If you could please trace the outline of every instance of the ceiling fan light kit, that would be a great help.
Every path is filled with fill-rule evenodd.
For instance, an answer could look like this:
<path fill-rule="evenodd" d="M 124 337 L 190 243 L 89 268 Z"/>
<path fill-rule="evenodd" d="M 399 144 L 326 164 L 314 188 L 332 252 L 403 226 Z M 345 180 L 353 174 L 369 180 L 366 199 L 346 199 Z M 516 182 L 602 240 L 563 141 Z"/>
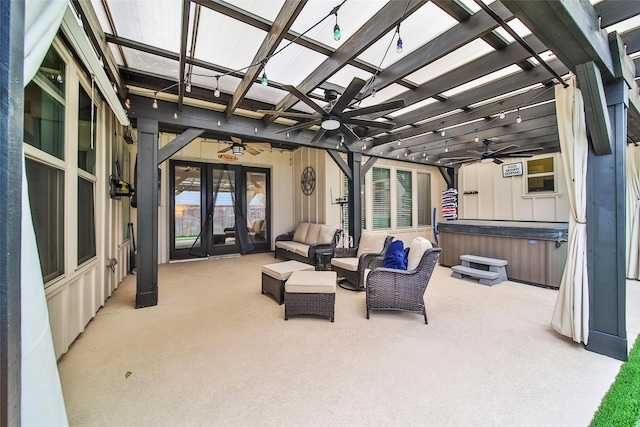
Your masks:
<path fill-rule="evenodd" d="M 335 130 L 339 128 L 341 123 L 338 117 L 333 116 L 329 116 L 324 120 L 322 121 L 321 126 L 323 129 L 328 130 Z"/>

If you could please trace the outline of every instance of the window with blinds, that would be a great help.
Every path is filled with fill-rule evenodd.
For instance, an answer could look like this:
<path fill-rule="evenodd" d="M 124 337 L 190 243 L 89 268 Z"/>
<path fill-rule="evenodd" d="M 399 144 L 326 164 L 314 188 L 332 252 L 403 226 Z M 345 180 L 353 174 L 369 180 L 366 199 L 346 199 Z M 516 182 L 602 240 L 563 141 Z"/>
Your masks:
<path fill-rule="evenodd" d="M 396 203 L 397 201 L 396 210 L 397 215 L 396 222 L 396 227 L 399 228 L 412 226 L 412 175 L 411 171 L 398 170 L 396 173 Z"/>
<path fill-rule="evenodd" d="M 417 173 L 417 199 L 418 221 L 418 226 L 430 226 L 432 221 L 431 220 L 431 191 L 430 174 L 424 173 Z"/>
<path fill-rule="evenodd" d="M 373 183 L 373 190 L 372 194 L 373 198 L 372 202 L 373 216 L 373 229 L 385 229 L 391 227 L 390 212 L 390 169 L 375 168 L 375 166 L 372 171 Z"/>

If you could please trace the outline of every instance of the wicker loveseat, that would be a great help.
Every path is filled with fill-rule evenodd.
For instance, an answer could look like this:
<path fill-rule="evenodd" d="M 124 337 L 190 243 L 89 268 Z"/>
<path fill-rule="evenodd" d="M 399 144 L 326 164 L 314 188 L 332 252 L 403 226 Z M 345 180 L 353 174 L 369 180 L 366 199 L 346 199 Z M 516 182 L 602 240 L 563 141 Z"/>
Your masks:
<path fill-rule="evenodd" d="M 340 229 L 335 226 L 322 224 L 317 224 L 306 222 L 300 222 L 294 231 L 276 237 L 275 248 L 275 258 L 290 259 L 313 265 L 317 264 L 316 253 L 317 250 L 332 250 L 336 248 L 336 243 L 339 239 Z"/>

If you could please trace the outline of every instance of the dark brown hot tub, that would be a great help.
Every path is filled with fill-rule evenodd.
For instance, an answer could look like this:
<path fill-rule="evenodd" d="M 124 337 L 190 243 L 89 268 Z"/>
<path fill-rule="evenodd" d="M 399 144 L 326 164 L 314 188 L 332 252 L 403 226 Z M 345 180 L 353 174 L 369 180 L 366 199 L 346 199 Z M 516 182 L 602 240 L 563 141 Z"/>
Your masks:
<path fill-rule="evenodd" d="M 510 280 L 558 288 L 560 284 L 567 255 L 568 223 L 473 220 L 456 220 L 438 223 L 439 244 L 443 250 L 440 257 L 440 264 L 448 267 L 460 264 L 460 255 L 468 254 L 508 260 L 507 275 Z"/>

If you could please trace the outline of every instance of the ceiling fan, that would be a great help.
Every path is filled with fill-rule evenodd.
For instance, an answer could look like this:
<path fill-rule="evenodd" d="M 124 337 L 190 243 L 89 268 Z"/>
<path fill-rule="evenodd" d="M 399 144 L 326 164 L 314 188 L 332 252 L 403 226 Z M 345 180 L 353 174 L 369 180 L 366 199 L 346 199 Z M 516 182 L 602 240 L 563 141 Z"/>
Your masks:
<path fill-rule="evenodd" d="M 530 152 L 544 150 L 544 147 L 538 147 L 509 150 L 513 148 L 518 148 L 518 146 L 511 144 L 495 150 L 490 149 L 489 145 L 493 143 L 498 143 L 500 139 L 494 138 L 490 138 L 482 140 L 486 148 L 482 152 L 475 150 L 467 150 L 467 152 L 475 154 L 475 156 L 457 157 L 446 158 L 446 160 L 452 160 L 447 163 L 449 165 L 478 161 L 485 163 L 492 163 L 501 164 L 504 162 L 500 158 L 519 157 L 532 157 L 534 154 Z"/>
<path fill-rule="evenodd" d="M 317 104 L 309 97 L 291 85 L 282 85 L 286 90 L 313 109 L 314 113 L 308 113 L 264 110 L 257 110 L 261 113 L 304 120 L 296 125 L 274 132 L 279 134 L 307 128 L 316 125 L 320 125 L 320 129 L 316 133 L 311 142 L 316 143 L 328 132 L 335 131 L 340 133 L 350 142 L 359 141 L 359 137 L 349 125 L 356 127 L 372 127 L 389 130 L 395 127 L 395 123 L 384 121 L 378 121 L 357 117 L 364 115 L 394 111 L 405 106 L 405 102 L 402 99 L 356 109 L 347 109 L 367 82 L 359 78 L 354 78 L 339 98 L 336 90 L 325 89 L 324 98 L 329 104 L 326 110 Z"/>
<path fill-rule="evenodd" d="M 270 149 L 271 147 L 270 143 L 266 142 L 243 142 L 242 139 L 232 136 L 230 136 L 231 141 L 222 141 L 220 142 L 230 143 L 230 146 L 218 151 L 218 153 L 224 153 L 232 150 L 234 155 L 243 155 L 245 151 L 246 151 L 253 155 L 256 155 L 260 153 L 259 149 Z"/>

